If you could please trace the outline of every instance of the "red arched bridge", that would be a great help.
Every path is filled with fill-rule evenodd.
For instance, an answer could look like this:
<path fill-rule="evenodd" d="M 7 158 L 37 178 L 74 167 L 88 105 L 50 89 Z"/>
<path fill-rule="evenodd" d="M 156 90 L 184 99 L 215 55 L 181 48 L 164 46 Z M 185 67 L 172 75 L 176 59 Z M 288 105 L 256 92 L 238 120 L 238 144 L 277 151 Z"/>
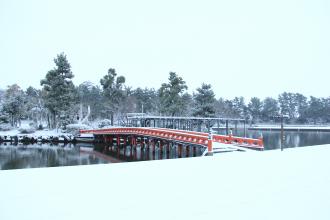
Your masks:
<path fill-rule="evenodd" d="M 206 148 L 208 152 L 213 152 L 213 148 L 224 148 L 229 146 L 234 147 L 241 147 L 259 150 L 263 150 L 264 148 L 262 138 L 256 139 L 242 137 L 238 137 L 230 135 L 223 135 L 211 134 L 200 132 L 162 128 L 129 127 L 120 127 L 118 128 L 113 128 L 90 130 L 81 130 L 80 134 L 93 134 L 97 141 L 105 143 L 112 143 L 115 141 L 116 146 L 125 145 L 123 146 L 129 145 L 133 147 L 139 144 L 144 147 L 145 145 L 154 147 L 157 143 L 161 151 L 162 151 L 164 145 L 170 146 L 169 142 L 175 143 L 179 150 L 180 155 L 183 146 L 201 146 Z"/>

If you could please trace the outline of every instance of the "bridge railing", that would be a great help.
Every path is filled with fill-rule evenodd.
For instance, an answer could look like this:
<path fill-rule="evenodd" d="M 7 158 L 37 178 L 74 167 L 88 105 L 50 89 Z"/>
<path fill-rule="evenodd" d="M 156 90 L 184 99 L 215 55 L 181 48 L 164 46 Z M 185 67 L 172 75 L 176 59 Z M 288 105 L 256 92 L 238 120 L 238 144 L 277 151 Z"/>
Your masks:
<path fill-rule="evenodd" d="M 247 147 L 255 148 L 259 149 L 263 149 L 264 147 L 263 139 L 261 138 L 256 139 L 243 137 L 239 137 L 230 135 L 221 135 L 213 134 L 212 136 L 212 140 L 215 142 L 227 144 L 235 144 Z M 190 131 L 186 131 L 180 130 L 181 133 L 185 133 L 195 135 L 199 135 L 207 137 L 209 133 Z M 165 130 L 170 130 L 174 132 L 179 130 L 172 129 L 158 128 L 156 129 Z"/>

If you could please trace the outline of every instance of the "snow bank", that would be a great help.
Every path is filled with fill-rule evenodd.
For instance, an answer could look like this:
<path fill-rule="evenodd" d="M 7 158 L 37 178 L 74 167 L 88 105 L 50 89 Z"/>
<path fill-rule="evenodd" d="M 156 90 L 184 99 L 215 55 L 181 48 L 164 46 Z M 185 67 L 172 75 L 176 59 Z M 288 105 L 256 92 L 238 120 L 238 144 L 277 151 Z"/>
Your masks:
<path fill-rule="evenodd" d="M 0 219 L 46 219 L 50 220 L 57 219 L 174 219 L 271 219 L 308 219 L 329 220 L 330 216 L 329 208 L 330 204 L 330 145 L 290 149 L 281 152 L 276 150 L 260 152 L 232 153 L 226 153 L 218 156 L 170 160 L 70 167 L 34 169 L 9 171 L 0 171 Z"/>

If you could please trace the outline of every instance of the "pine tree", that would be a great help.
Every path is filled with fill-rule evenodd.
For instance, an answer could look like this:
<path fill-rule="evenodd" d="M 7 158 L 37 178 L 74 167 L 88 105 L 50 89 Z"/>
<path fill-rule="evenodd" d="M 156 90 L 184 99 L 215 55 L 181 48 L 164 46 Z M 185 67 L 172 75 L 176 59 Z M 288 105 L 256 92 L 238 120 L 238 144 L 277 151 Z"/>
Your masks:
<path fill-rule="evenodd" d="M 247 106 L 246 108 L 244 97 L 236 97 L 231 101 L 232 107 L 231 105 L 232 111 L 231 117 L 242 118 L 246 118 L 247 116 Z"/>
<path fill-rule="evenodd" d="M 290 116 L 289 117 L 289 119 L 295 119 L 297 115 L 296 108 L 297 104 L 295 98 L 295 94 L 293 93 L 289 93 L 285 92 L 281 94 L 280 94 L 278 99 L 279 105 L 280 103 L 281 114 Z"/>
<path fill-rule="evenodd" d="M 248 105 L 248 112 L 249 110 L 251 117 L 252 115 L 252 121 L 254 122 L 256 120 L 260 119 L 261 115 L 262 107 L 262 103 L 259 98 L 255 97 L 253 97 L 252 99 L 251 97 L 250 103 Z"/>
<path fill-rule="evenodd" d="M 45 79 L 41 80 L 41 84 L 43 87 L 44 93 L 44 97 L 45 105 L 51 114 L 51 120 L 49 120 L 49 125 L 52 129 L 60 125 L 65 125 L 70 122 L 70 111 L 72 107 L 76 104 L 77 100 L 77 95 L 72 79 L 74 76 L 71 70 L 71 66 L 67 59 L 66 55 L 64 53 L 60 53 L 54 60 L 55 68 L 49 71 L 46 75 Z"/>
<path fill-rule="evenodd" d="M 101 118 L 103 116 L 102 113 L 105 109 L 103 97 L 101 88 L 88 81 L 84 82 L 77 87 L 78 94 L 79 98 L 79 102 L 83 105 L 85 110 L 82 114 L 87 114 L 88 110 L 88 106 L 90 106 L 90 113 L 89 117 L 93 120 L 97 118 Z"/>
<path fill-rule="evenodd" d="M 45 110 L 43 106 L 44 106 L 43 100 L 42 98 L 41 91 L 30 86 L 31 87 L 28 87 L 25 93 L 26 93 L 26 114 L 28 118 L 33 120 L 36 124 L 38 126 L 40 125 L 42 120 L 43 120 L 43 115 L 45 115 Z"/>
<path fill-rule="evenodd" d="M 323 117 L 324 119 L 324 114 L 326 109 L 325 108 L 324 102 L 321 98 L 317 98 L 312 96 L 311 95 L 309 103 L 309 107 L 307 111 L 307 115 L 309 119 L 313 121 L 315 125 L 318 122 L 322 122 Z"/>
<path fill-rule="evenodd" d="M 298 121 L 301 122 L 306 122 L 307 120 L 307 110 L 308 108 L 307 97 L 299 93 L 296 93 L 295 96 L 296 109 L 298 117 Z"/>
<path fill-rule="evenodd" d="M 146 88 L 144 89 L 138 88 L 132 91 L 132 96 L 134 97 L 135 103 L 135 112 L 141 112 L 143 111 L 145 113 L 152 113 L 156 111 L 157 102 L 158 96 L 157 98 L 157 93 L 154 89 L 150 89 Z"/>
<path fill-rule="evenodd" d="M 160 90 L 159 88 L 160 108 L 160 112 L 167 115 L 174 116 L 178 116 L 182 113 L 182 109 L 186 108 L 185 107 L 185 103 L 183 97 L 184 93 L 188 88 L 185 81 L 174 72 L 170 72 L 169 75 L 170 75 L 168 79 L 169 81 L 168 83 L 164 83 L 162 84 Z"/>
<path fill-rule="evenodd" d="M 21 120 L 25 111 L 25 107 L 26 101 L 24 92 L 21 89 L 17 84 L 13 84 L 15 85 L 8 86 L 8 88 L 5 93 L 5 96 L 3 106 L 3 111 L 7 113 L 10 117 L 10 122 L 12 126 L 16 126 L 21 124 Z"/>
<path fill-rule="evenodd" d="M 101 86 L 102 84 L 103 90 L 103 94 L 105 99 L 107 103 L 106 107 L 107 109 L 107 113 L 111 115 L 110 116 L 111 124 L 113 125 L 114 118 L 114 114 L 118 112 L 119 107 L 124 98 L 125 98 L 124 89 L 123 87 L 125 82 L 125 77 L 123 76 L 117 76 L 116 70 L 112 68 L 110 68 L 107 75 L 105 75 L 100 81 Z"/>
<path fill-rule="evenodd" d="M 201 87 L 197 89 L 197 93 L 192 97 L 194 97 L 194 101 L 195 107 L 193 114 L 194 116 L 203 117 L 214 117 L 215 115 L 215 95 L 212 89 L 210 84 L 205 84 L 203 83 Z"/>
<path fill-rule="evenodd" d="M 279 109 L 277 100 L 270 97 L 268 97 L 264 99 L 262 106 L 263 106 L 261 112 L 262 117 L 264 121 L 268 121 L 279 115 Z"/>

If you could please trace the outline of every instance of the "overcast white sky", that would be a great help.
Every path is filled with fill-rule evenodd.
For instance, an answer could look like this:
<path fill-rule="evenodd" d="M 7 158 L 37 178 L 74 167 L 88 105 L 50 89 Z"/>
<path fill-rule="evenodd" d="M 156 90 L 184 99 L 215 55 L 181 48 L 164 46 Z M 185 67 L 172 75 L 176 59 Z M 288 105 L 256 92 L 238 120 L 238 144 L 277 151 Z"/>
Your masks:
<path fill-rule="evenodd" d="M 101 77 L 107 73 L 108 68 L 115 68 L 119 74 L 126 77 L 128 85 L 134 87 L 150 87 L 159 88 L 162 82 L 166 82 L 170 71 L 177 72 L 187 83 L 190 92 L 194 91 L 203 82 L 212 84 L 217 97 L 231 98 L 238 96 L 250 97 L 255 96 L 262 97 L 271 96 L 275 97 L 283 91 L 299 92 L 304 94 L 325 97 L 329 97 L 330 51 L 330 0 L 285 0 L 267 1 L 263 0 L 199 1 L 167 0 L 163 1 L 149 0 L 130 1 L 126 0 L 113 1 L 109 0 L 73 1 L 64 0 L 44 1 L 34 1 L 0 0 L 0 87 L 5 89 L 7 85 L 17 83 L 24 89 L 30 85 L 39 88 L 40 79 L 44 78 L 47 71 L 54 67 L 53 58 L 63 51 L 67 56 L 75 76 L 74 81 L 76 85 L 88 80 L 98 84 Z"/>

